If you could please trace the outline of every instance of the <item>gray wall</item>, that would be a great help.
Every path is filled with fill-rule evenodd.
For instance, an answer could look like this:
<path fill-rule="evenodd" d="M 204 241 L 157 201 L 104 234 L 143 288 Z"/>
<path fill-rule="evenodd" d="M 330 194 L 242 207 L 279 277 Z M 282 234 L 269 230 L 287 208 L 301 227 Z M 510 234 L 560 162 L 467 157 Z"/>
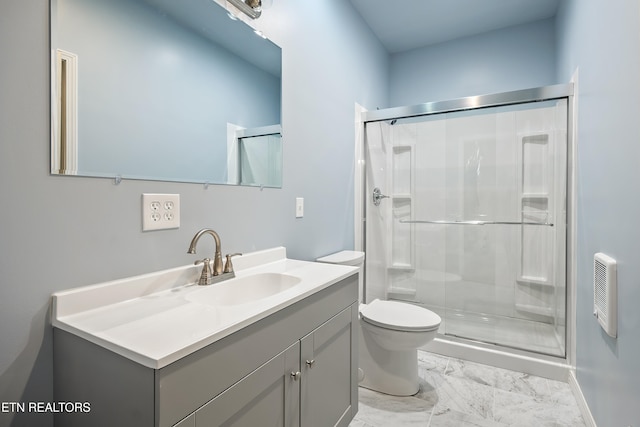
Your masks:
<path fill-rule="evenodd" d="M 543 86 L 556 83 L 555 28 L 554 20 L 550 19 L 489 32 L 475 36 L 462 38 L 392 55 L 390 70 L 390 96 L 391 106 L 413 105 L 426 102 L 452 99 L 463 97 Z"/>
<path fill-rule="evenodd" d="M 291 258 L 308 259 L 353 246 L 354 102 L 360 103 L 370 109 L 387 104 L 388 56 L 347 2 L 340 0 L 309 1 L 277 0 L 256 24 L 283 49 L 284 186 L 282 190 L 219 186 L 137 181 L 124 181 L 119 185 L 108 179 L 49 176 L 49 70 L 48 1 L 44 0 L 0 0 L 0 46 L 7 56 L 0 63 L 0 242 L 0 401 L 52 401 L 52 341 L 48 319 L 49 297 L 55 291 L 191 263 L 195 257 L 185 253 L 191 237 L 200 227 L 212 227 L 220 233 L 224 252 L 251 251 L 284 244 Z M 142 233 L 140 208 L 142 192 L 173 192 L 182 194 L 182 227 L 177 230 Z M 0 413 L 0 425 L 50 425 L 52 419 L 49 415 Z M 295 197 L 305 197 L 305 217 L 295 220 Z M 198 255 L 210 253 L 213 245 L 202 240 Z"/>
<path fill-rule="evenodd" d="M 640 53 L 640 3 L 636 1 L 566 0 L 561 3 L 558 19 L 558 42 L 559 80 L 567 81 L 578 68 L 577 200 L 577 379 L 597 424 L 604 427 L 637 426 L 640 420 L 640 311 L 637 306 L 640 301 L 640 193 L 637 186 L 640 181 Z M 601 328 L 593 315 L 593 254 L 602 251 L 618 260 L 618 339 L 611 339 Z"/>

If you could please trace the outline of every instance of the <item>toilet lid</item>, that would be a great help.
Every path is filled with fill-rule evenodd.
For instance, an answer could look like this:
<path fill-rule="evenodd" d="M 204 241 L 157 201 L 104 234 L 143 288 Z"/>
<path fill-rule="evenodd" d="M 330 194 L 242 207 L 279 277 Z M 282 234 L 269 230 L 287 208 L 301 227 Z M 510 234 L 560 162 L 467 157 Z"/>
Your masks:
<path fill-rule="evenodd" d="M 419 331 L 431 331 L 438 328 L 441 322 L 441 318 L 435 313 L 425 308 L 410 304 L 401 302 L 389 301 L 382 301 L 377 299 L 368 304 L 362 304 L 360 307 L 360 314 L 365 322 L 384 328 L 393 330 L 414 332 Z"/>
<path fill-rule="evenodd" d="M 356 266 L 363 262 L 365 256 L 364 252 L 356 251 L 345 250 L 336 253 L 319 258 L 316 260 L 319 262 L 334 264 L 349 265 Z"/>

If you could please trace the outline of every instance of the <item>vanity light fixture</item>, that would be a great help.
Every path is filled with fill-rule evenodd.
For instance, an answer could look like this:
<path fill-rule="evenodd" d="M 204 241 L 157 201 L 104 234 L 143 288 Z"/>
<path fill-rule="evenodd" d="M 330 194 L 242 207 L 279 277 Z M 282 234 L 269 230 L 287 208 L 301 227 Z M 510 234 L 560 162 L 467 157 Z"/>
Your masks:
<path fill-rule="evenodd" d="M 231 4 L 251 18 L 256 19 L 260 17 L 262 12 L 262 0 L 227 0 L 227 2 Z"/>

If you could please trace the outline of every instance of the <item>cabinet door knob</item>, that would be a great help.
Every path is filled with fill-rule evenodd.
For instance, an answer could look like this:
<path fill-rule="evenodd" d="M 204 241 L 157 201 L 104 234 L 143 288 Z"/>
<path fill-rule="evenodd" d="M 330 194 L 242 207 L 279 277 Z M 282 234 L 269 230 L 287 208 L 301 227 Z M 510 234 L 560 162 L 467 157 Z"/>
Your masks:
<path fill-rule="evenodd" d="M 315 360 L 313 359 L 309 360 L 306 360 L 306 365 L 310 368 L 312 368 L 315 362 Z"/>
<path fill-rule="evenodd" d="M 301 372 L 297 371 L 299 372 L 291 372 L 291 374 L 290 374 L 293 380 L 296 381 L 300 378 L 301 374 Z"/>

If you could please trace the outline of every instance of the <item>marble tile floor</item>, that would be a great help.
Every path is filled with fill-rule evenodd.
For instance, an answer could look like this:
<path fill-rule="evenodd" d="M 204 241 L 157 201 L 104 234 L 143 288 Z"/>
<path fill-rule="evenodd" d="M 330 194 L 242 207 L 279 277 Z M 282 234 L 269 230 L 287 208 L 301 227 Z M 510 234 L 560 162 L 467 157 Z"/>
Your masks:
<path fill-rule="evenodd" d="M 413 426 L 436 427 L 582 427 L 586 426 L 568 384 L 516 372 L 419 351 L 419 373 L 421 380 L 421 390 L 417 395 L 409 397 L 394 397 L 359 387 L 359 411 L 349 427 L 392 427 Z"/>

